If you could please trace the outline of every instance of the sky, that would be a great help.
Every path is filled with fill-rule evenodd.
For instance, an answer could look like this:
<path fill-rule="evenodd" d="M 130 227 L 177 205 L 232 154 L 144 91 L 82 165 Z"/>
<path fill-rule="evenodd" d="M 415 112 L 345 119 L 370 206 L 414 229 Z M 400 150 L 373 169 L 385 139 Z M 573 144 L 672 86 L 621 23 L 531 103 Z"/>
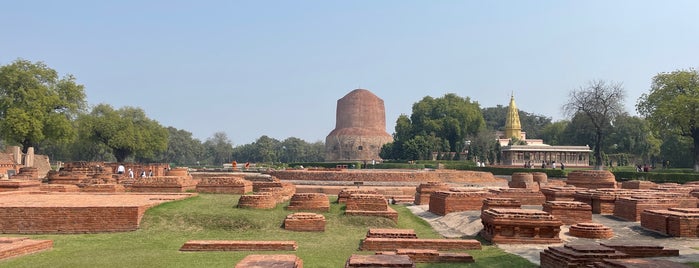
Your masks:
<path fill-rule="evenodd" d="M 43 62 L 63 75 L 71 74 L 83 85 L 90 105 L 106 103 L 118 108 L 126 106 L 139 107 L 161 124 L 190 132 L 203 142 L 217 132 L 225 132 L 235 146 L 253 142 L 263 134 L 279 140 L 294 136 L 310 142 L 321 141 L 335 128 L 336 101 L 357 88 L 368 89 L 385 101 L 387 133 L 393 133 L 397 116 L 411 113 L 412 105 L 426 96 L 438 97 L 453 93 L 479 103 L 481 107 L 506 106 L 512 93 L 520 110 L 548 117 L 555 121 L 566 119 L 560 108 L 568 101 L 570 91 L 583 87 L 593 79 L 621 83 L 626 91 L 625 107 L 633 115 L 638 98 L 649 91 L 653 76 L 659 73 L 698 67 L 699 63 L 699 1 L 411 1 L 407 0 L 307 1 L 92 1 L 18 1 L 0 0 L 0 65 L 6 65 L 19 58 Z"/>

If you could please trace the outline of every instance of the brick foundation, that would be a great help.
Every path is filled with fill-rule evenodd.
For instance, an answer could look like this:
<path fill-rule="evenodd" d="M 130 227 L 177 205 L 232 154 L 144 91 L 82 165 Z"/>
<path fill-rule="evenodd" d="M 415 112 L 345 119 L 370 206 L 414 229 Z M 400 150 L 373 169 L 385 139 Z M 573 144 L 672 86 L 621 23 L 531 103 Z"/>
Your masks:
<path fill-rule="evenodd" d="M 540 253 L 540 264 L 541 268 L 577 267 L 588 267 L 596 262 L 600 262 L 604 259 L 617 259 L 628 258 L 630 257 L 626 254 L 611 248 L 600 245 L 594 244 L 575 245 L 567 244 L 566 245 L 557 247 L 550 247 L 541 252 Z"/>
<path fill-rule="evenodd" d="M 296 241 L 251 241 L 229 240 L 189 240 L 180 249 L 180 251 L 295 251 L 298 247 Z"/>
<path fill-rule="evenodd" d="M 485 210 L 493 208 L 514 209 L 520 209 L 521 207 L 521 202 L 518 200 L 511 198 L 491 197 L 489 197 L 483 200 L 483 204 L 481 208 L 482 211 Z"/>
<path fill-rule="evenodd" d="M 42 184 L 40 187 L 40 191 L 53 192 L 79 192 L 80 188 L 79 187 L 75 185 L 61 184 Z"/>
<path fill-rule="evenodd" d="M 416 190 L 414 203 L 417 205 L 425 205 L 429 204 L 430 196 L 433 193 L 439 191 L 446 191 L 451 187 L 447 184 L 442 182 L 428 182 L 426 183 L 422 183 L 418 186 Z"/>
<path fill-rule="evenodd" d="M 4 233 L 25 234 L 52 234 L 113 232 L 132 231 L 138 229 L 142 217 L 147 208 L 167 201 L 183 199 L 192 196 L 191 194 L 168 195 L 146 194 L 98 194 L 76 193 L 36 193 L 24 194 L 12 194 L 0 195 L 0 203 L 4 203 L 0 210 L 0 232 Z"/>
<path fill-rule="evenodd" d="M 652 259 L 605 259 L 600 262 L 596 262 L 592 267 L 599 268 L 660 268 L 658 267 L 667 268 L 690 268 L 692 267 L 685 264 L 664 260 Z"/>
<path fill-rule="evenodd" d="M 403 255 L 366 255 L 352 254 L 345 264 L 344 268 L 359 268 L 368 267 L 377 268 L 381 267 L 410 268 L 414 268 L 415 266 L 414 262 L 410 260 L 409 256 Z"/>
<path fill-rule="evenodd" d="M 0 192 L 13 191 L 30 191 L 39 190 L 41 185 L 41 181 L 35 180 L 27 180 L 12 179 L 8 180 L 0 180 Z"/>
<path fill-rule="evenodd" d="M 631 258 L 648 257 L 664 257 L 679 256 L 679 249 L 667 249 L 662 246 L 656 245 L 650 245 L 646 243 L 642 243 L 630 241 L 609 241 L 601 243 L 602 247 L 603 246 L 615 249 L 616 250 L 622 252 L 627 255 Z"/>
<path fill-rule="evenodd" d="M 653 188 L 657 186 L 654 182 L 648 181 L 630 180 L 632 181 L 626 181 L 622 182 L 621 188 L 626 189 L 649 189 Z"/>
<path fill-rule="evenodd" d="M 699 237 L 699 208 L 670 208 L 666 210 L 644 210 L 641 215 L 641 226 L 659 233 L 675 237 Z"/>
<path fill-rule="evenodd" d="M 480 233 L 483 238 L 494 243 L 512 244 L 551 243 L 560 243 L 559 233 L 562 222 L 544 211 L 525 209 L 490 209 L 482 212 L 481 218 L 484 228 Z"/>
<path fill-rule="evenodd" d="M 421 249 L 444 250 L 448 251 L 451 250 L 481 250 L 481 244 L 477 240 L 469 239 L 425 239 L 403 238 L 366 238 L 361 242 L 360 250 L 367 251 L 394 251 L 398 249 Z"/>
<path fill-rule="evenodd" d="M 513 188 L 501 188 L 497 189 L 492 189 L 488 191 L 496 197 L 507 198 L 511 198 L 519 201 L 523 205 L 542 205 L 545 201 L 545 196 L 538 190 L 531 189 Z"/>
<path fill-rule="evenodd" d="M 520 172 L 516 172 L 511 175 L 511 181 L 507 185 L 511 188 L 521 188 L 532 189 L 538 191 L 539 189 L 539 184 L 534 182 L 533 175 L 532 173 Z"/>
<path fill-rule="evenodd" d="M 265 255 L 251 254 L 242 259 L 241 261 L 236 264 L 235 268 L 258 268 L 262 267 L 285 268 L 303 268 L 303 261 L 295 255 L 291 254 L 275 255 Z"/>
<path fill-rule="evenodd" d="M 316 193 L 305 193 L 301 194 L 297 193 L 291 197 L 290 205 L 285 209 L 290 210 L 299 210 L 322 211 L 329 211 L 330 205 L 328 196 L 324 194 Z"/>
<path fill-rule="evenodd" d="M 34 240 L 27 237 L 0 237 L 0 260 L 3 260 L 39 252 L 51 249 L 53 246 L 53 240 Z"/>
<path fill-rule="evenodd" d="M 485 198 L 494 196 L 493 194 L 479 189 L 465 190 L 461 190 L 452 188 L 450 191 L 440 191 L 430 194 L 429 211 L 435 214 L 443 216 L 450 213 L 462 211 L 480 210 Z"/>
<path fill-rule="evenodd" d="M 470 255 L 466 253 L 455 253 L 451 252 L 447 253 L 440 252 L 436 250 L 426 249 L 399 249 L 389 252 L 376 252 L 377 255 L 404 255 L 409 257 L 412 262 L 419 263 L 471 263 L 475 262 L 474 258 Z"/>
<path fill-rule="evenodd" d="M 265 209 L 271 209 L 276 207 L 277 203 L 277 199 L 274 194 L 270 193 L 255 193 L 253 194 L 240 196 L 237 207 L 240 208 Z"/>
<path fill-rule="evenodd" d="M 365 216 L 375 216 L 388 218 L 397 222 L 398 214 L 396 211 L 389 207 L 387 202 L 384 196 L 375 194 L 351 194 L 346 202 L 346 208 L 345 213 L 346 215 Z"/>
<path fill-rule="evenodd" d="M 563 224 L 570 225 L 580 223 L 592 222 L 592 210 L 591 206 L 581 202 L 571 201 L 546 201 L 543 206 L 543 211 L 547 212 L 557 218 L 561 220 Z"/>
<path fill-rule="evenodd" d="M 583 238 L 594 239 L 608 239 L 613 237 L 614 235 L 613 229 L 598 223 L 581 223 L 575 224 L 570 226 L 569 233 L 571 236 Z"/>
<path fill-rule="evenodd" d="M 244 179 L 241 177 L 234 177 L 202 177 L 199 182 L 196 186 L 196 191 L 202 193 L 214 193 L 237 194 L 245 194 L 253 191 L 253 183 Z"/>
<path fill-rule="evenodd" d="M 326 231 L 325 230 L 326 220 L 324 216 L 320 214 L 310 213 L 295 213 L 287 216 L 284 221 L 284 229 L 292 231 L 322 232 Z"/>
<path fill-rule="evenodd" d="M 91 184 L 90 185 L 86 185 L 82 188 L 79 190 L 82 192 L 108 193 L 121 193 L 125 192 L 125 188 L 123 185 L 115 184 Z"/>
<path fill-rule="evenodd" d="M 388 229 L 370 228 L 366 234 L 366 238 L 394 238 L 413 239 L 417 239 L 417 235 L 413 229 Z"/>
<path fill-rule="evenodd" d="M 350 195 L 355 194 L 373 194 L 378 195 L 379 193 L 374 189 L 353 188 L 343 188 L 338 194 L 338 198 L 337 202 L 341 204 L 346 203 L 346 202 Z"/>
<path fill-rule="evenodd" d="M 545 201 L 574 201 L 574 194 L 578 191 L 584 190 L 584 188 L 580 188 L 570 185 L 569 186 L 547 187 L 541 188 L 540 192 L 545 196 Z"/>
<path fill-rule="evenodd" d="M 657 197 L 658 196 L 634 196 L 630 197 L 624 197 L 617 199 L 613 215 L 616 217 L 629 221 L 641 221 L 641 213 L 646 209 L 666 209 L 674 207 L 678 207 L 679 203 L 675 200 Z"/>
<path fill-rule="evenodd" d="M 154 177 L 138 178 L 131 185 L 131 191 L 136 192 L 184 192 L 188 190 L 195 190 L 196 182 L 189 177 L 179 176 L 162 176 L 160 177 Z M 181 173 L 174 169 L 167 174 L 177 174 Z"/>
<path fill-rule="evenodd" d="M 591 189 L 604 188 L 616 188 L 616 181 L 614 175 L 610 171 L 604 170 L 577 170 L 569 173 L 566 182 L 569 185 L 573 185 L 577 187 L 587 188 Z"/>

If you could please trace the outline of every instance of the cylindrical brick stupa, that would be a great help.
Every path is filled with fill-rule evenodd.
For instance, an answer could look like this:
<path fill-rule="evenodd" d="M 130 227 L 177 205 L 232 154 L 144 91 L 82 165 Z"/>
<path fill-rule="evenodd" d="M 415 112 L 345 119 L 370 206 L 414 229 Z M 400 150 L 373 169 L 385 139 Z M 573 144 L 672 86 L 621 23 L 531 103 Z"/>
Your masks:
<path fill-rule="evenodd" d="M 385 114 L 384 101 L 366 89 L 355 89 L 337 101 L 336 122 L 336 127 L 326 138 L 325 146 L 326 148 L 326 161 L 363 161 L 380 160 L 379 153 L 383 144 L 388 143 L 393 141 L 393 137 L 386 132 Z"/>

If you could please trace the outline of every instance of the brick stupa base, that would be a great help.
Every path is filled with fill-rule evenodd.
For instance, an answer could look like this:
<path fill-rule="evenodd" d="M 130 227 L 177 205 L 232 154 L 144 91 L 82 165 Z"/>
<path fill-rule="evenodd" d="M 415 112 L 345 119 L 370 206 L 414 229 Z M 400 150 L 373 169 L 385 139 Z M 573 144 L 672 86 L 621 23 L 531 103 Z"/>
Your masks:
<path fill-rule="evenodd" d="M 479 241 L 472 239 L 426 239 L 404 238 L 366 238 L 361 242 L 360 250 L 367 251 L 391 251 L 408 248 L 415 249 L 452 250 L 477 250 L 481 249 L 481 245 Z"/>
<path fill-rule="evenodd" d="M 417 235 L 413 229 L 390 229 L 370 228 L 365 236 L 368 238 L 398 238 L 417 239 Z"/>
<path fill-rule="evenodd" d="M 580 190 L 584 190 L 583 188 L 579 188 L 571 185 L 567 186 L 545 187 L 540 190 L 545 197 L 546 201 L 574 201 L 574 196 L 575 192 Z"/>
<path fill-rule="evenodd" d="M 493 196 L 497 197 L 506 198 L 511 198 L 519 201 L 523 205 L 541 205 L 545 202 L 546 198 L 539 190 L 519 188 L 502 188 L 498 189 L 491 189 L 490 192 Z"/>
<path fill-rule="evenodd" d="M 284 268 L 303 268 L 303 261 L 295 255 L 291 254 L 262 255 L 255 254 L 251 254 L 242 259 L 241 261 L 236 264 L 235 268 L 259 268 L 263 267 Z"/>
<path fill-rule="evenodd" d="M 320 214 L 310 213 L 295 213 L 287 216 L 284 221 L 284 229 L 292 231 L 322 232 L 325 231 L 326 220 L 324 216 Z"/>
<path fill-rule="evenodd" d="M 26 237 L 0 237 L 0 260 L 26 255 L 51 249 L 53 246 L 53 240 L 33 240 Z"/>
<path fill-rule="evenodd" d="M 587 188 L 591 189 L 604 188 L 616 188 L 616 182 L 614 174 L 609 171 L 605 170 L 577 170 L 569 173 L 566 182 L 569 185 L 573 185 L 577 187 Z"/>
<path fill-rule="evenodd" d="M 253 191 L 252 182 L 246 180 L 242 178 L 236 177 L 203 177 L 200 181 L 196 186 L 196 191 L 202 193 L 214 193 L 237 194 L 245 194 Z"/>
<path fill-rule="evenodd" d="M 353 194 L 373 194 L 377 195 L 380 193 L 374 189 L 370 189 L 350 188 L 346 188 L 341 190 L 338 194 L 337 204 L 338 203 L 342 204 L 346 203 L 347 199 Z"/>
<path fill-rule="evenodd" d="M 346 208 L 345 213 L 346 215 L 363 216 L 368 216 L 385 217 L 397 222 L 398 218 L 398 213 L 387 205 L 388 203 L 383 195 L 375 194 L 351 194 L 346 202 Z"/>
<path fill-rule="evenodd" d="M 494 196 L 490 193 L 479 189 L 455 189 L 453 188 L 448 191 L 440 191 L 430 194 L 429 211 L 435 214 L 443 216 L 450 213 L 455 212 L 476 210 L 480 210 L 485 198 Z"/>
<path fill-rule="evenodd" d="M 511 244 L 550 243 L 560 243 L 559 233 L 562 222 L 548 213 L 539 210 L 523 209 L 490 209 L 482 212 L 481 218 L 484 228 L 480 234 L 483 238 L 494 243 Z"/>
<path fill-rule="evenodd" d="M 324 194 L 320 193 L 295 193 L 291 198 L 289 206 L 287 206 L 286 210 L 298 210 L 322 211 L 326 212 L 329 211 L 330 205 L 328 196 Z"/>
<path fill-rule="evenodd" d="M 53 192 L 79 192 L 80 188 L 76 185 L 62 184 L 42 184 L 40 188 L 40 191 Z"/>
<path fill-rule="evenodd" d="M 240 196 L 237 207 L 240 208 L 265 209 L 270 209 L 275 208 L 277 203 L 277 199 L 274 194 L 270 193 L 255 193 L 253 194 Z"/>
<path fill-rule="evenodd" d="M 608 239 L 613 237 L 614 235 L 613 229 L 598 223 L 579 223 L 570 226 L 569 233 L 571 236 L 583 238 L 596 239 Z"/>
<path fill-rule="evenodd" d="M 12 179 L 8 180 L 0 180 L 0 192 L 9 191 L 26 191 L 39 190 L 41 185 L 41 181 L 37 180 L 21 180 Z"/>

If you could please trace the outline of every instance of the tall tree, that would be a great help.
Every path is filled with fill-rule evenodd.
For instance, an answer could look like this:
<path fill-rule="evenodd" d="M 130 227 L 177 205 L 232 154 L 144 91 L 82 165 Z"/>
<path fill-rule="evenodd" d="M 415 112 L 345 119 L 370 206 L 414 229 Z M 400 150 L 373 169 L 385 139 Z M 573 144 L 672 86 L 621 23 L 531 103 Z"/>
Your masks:
<path fill-rule="evenodd" d="M 22 145 L 22 152 L 26 152 L 29 147 L 38 147 L 44 140 L 51 140 L 60 142 L 68 141 L 75 136 L 75 130 L 71 123 L 86 107 L 84 87 L 75 82 L 75 77 L 69 75 L 59 78 L 58 73 L 41 62 L 34 63 L 22 59 L 18 59 L 12 63 L 0 67 L 0 137 L 9 143 Z"/>
<path fill-rule="evenodd" d="M 160 161 L 170 163 L 174 163 L 183 166 L 195 164 L 201 160 L 204 160 L 204 146 L 200 140 L 193 137 L 191 132 L 184 130 L 177 129 L 173 127 L 167 127 L 168 135 L 168 145 L 166 150 L 160 155 Z"/>
<path fill-rule="evenodd" d="M 232 157 L 233 151 L 233 146 L 231 141 L 225 132 L 215 132 L 213 136 L 206 140 L 203 145 L 205 148 L 208 155 L 209 163 L 215 165 L 221 165 L 224 163 L 229 163 L 233 161 Z"/>
<path fill-rule="evenodd" d="M 613 126 L 614 130 L 609 137 L 607 145 L 609 151 L 616 153 L 629 154 L 636 157 L 638 161 L 647 163 L 654 157 L 658 156 L 660 152 L 661 140 L 656 137 L 651 130 L 648 122 L 642 118 L 623 114 L 614 119 Z"/>
<path fill-rule="evenodd" d="M 612 82 L 608 83 L 602 80 L 590 81 L 587 86 L 572 90 L 568 101 L 563 107 L 566 114 L 571 117 L 580 114 L 588 118 L 594 129 L 594 145 L 595 169 L 603 169 L 602 147 L 604 140 L 610 129 L 612 120 L 624 112 L 623 105 L 623 101 L 625 97 L 625 92 L 621 84 Z"/>
<path fill-rule="evenodd" d="M 659 131 L 687 137 L 693 140 L 693 157 L 694 161 L 693 168 L 695 172 L 699 172 L 699 73 L 694 69 L 687 70 L 679 70 L 668 73 L 661 73 L 655 76 L 652 81 L 650 92 L 641 96 L 637 104 L 637 109 L 639 113 L 647 118 L 653 128 Z"/>
<path fill-rule="evenodd" d="M 541 137 L 545 143 L 552 145 L 562 145 L 566 144 L 565 142 L 565 138 L 563 134 L 567 126 L 571 122 L 564 120 L 560 121 L 554 122 L 544 127 L 541 131 Z"/>
<path fill-rule="evenodd" d="M 528 138 L 542 138 L 542 134 L 543 129 L 552 123 L 552 118 L 531 113 L 525 111 L 519 110 L 519 115 L 522 131 L 526 132 Z M 490 129 L 503 131 L 505 127 L 508 110 L 507 106 L 498 105 L 495 107 L 487 107 L 482 109 L 482 113 L 486 124 L 486 127 Z"/>
<path fill-rule="evenodd" d="M 469 97 L 464 98 L 460 97 L 453 93 L 449 93 L 440 98 L 434 98 L 427 96 L 413 105 L 410 119 L 412 124 L 411 128 L 413 136 L 421 135 L 426 137 L 432 135 L 447 141 L 449 145 L 449 150 L 455 152 L 459 152 L 463 150 L 465 138 L 469 135 L 477 133 L 482 128 L 486 126 L 478 103 L 471 101 Z"/>
<path fill-rule="evenodd" d="M 154 159 L 157 153 L 163 151 L 167 148 L 168 134 L 167 130 L 156 121 L 148 118 L 142 109 L 133 107 L 124 107 L 116 110 L 111 106 L 107 104 L 99 104 L 92 109 L 91 113 L 80 116 L 78 120 L 81 137 L 107 146 L 118 162 L 122 162 L 129 157 L 133 156 L 136 161 L 148 161 Z"/>

